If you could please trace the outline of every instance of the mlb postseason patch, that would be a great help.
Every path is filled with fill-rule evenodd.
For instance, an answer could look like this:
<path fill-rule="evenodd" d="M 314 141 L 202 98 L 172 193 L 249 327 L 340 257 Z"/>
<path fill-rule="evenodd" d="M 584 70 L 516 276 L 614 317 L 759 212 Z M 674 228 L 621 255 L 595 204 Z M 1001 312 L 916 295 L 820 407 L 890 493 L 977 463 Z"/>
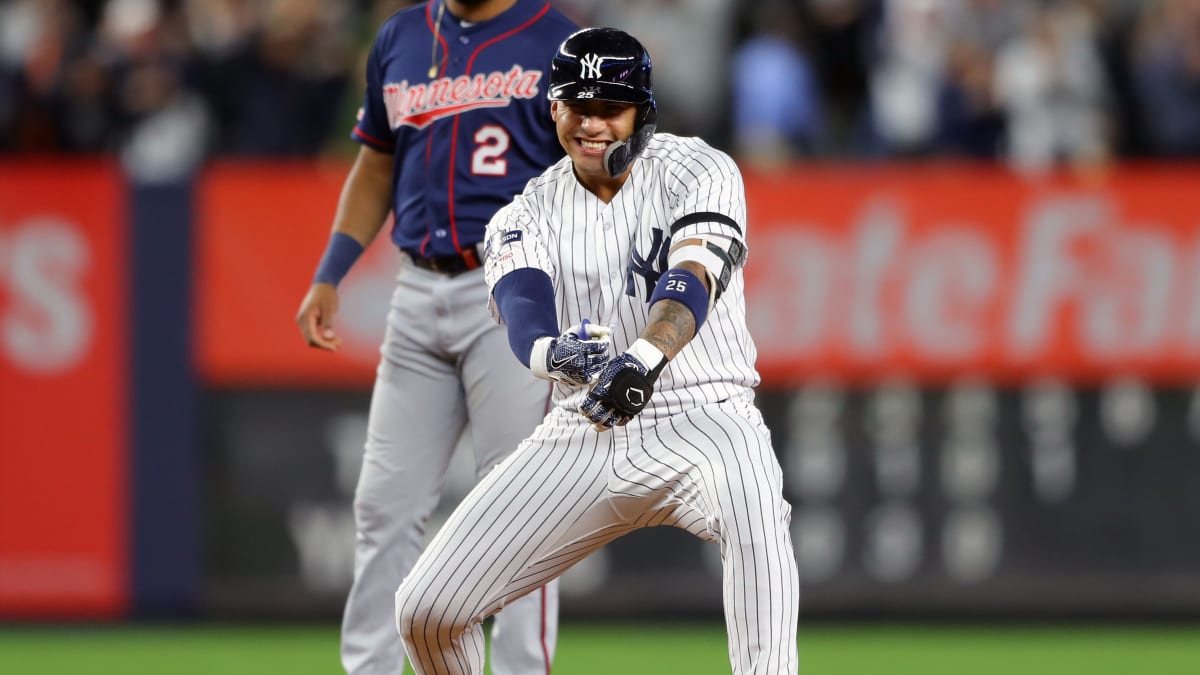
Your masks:
<path fill-rule="evenodd" d="M 511 230 L 504 233 L 501 238 L 501 245 L 512 243 L 522 239 L 523 232 L 519 230 Z"/>

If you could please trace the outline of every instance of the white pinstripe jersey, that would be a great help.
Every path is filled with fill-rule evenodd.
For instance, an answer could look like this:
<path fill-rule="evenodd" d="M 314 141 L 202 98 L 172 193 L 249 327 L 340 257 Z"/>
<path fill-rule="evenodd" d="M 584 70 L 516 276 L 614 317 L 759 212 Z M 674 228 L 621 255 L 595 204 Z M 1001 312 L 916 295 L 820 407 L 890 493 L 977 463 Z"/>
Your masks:
<path fill-rule="evenodd" d="M 648 302 L 658 277 L 665 271 L 670 242 L 700 234 L 717 234 L 744 242 L 746 223 L 744 183 L 733 159 L 700 139 L 656 133 L 632 167 L 631 174 L 608 205 L 578 182 L 567 156 L 527 183 L 524 192 L 495 214 L 487 227 L 485 265 L 489 289 L 508 272 L 529 267 L 545 271 L 553 282 L 561 331 L 585 319 L 613 328 L 614 355 L 625 351 L 647 325 Z M 654 386 L 656 390 L 642 416 L 657 417 L 733 397 L 751 398 L 760 378 L 754 366 L 757 352 L 746 326 L 743 273 L 738 268 L 694 339 L 667 365 Z M 575 411 L 587 389 L 555 384 L 553 405 Z M 488 303 L 494 317 L 501 321 L 493 301 Z"/>

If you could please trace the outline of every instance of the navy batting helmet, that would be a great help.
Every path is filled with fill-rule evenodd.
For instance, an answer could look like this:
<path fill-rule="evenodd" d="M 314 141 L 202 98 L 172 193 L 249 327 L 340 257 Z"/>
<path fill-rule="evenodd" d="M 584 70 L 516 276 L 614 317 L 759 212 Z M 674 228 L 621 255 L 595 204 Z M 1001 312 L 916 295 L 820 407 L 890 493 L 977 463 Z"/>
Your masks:
<path fill-rule="evenodd" d="M 643 150 L 656 128 L 656 108 L 651 81 L 651 62 L 649 54 L 639 41 L 623 31 L 612 28 L 586 28 L 571 35 L 561 44 L 552 61 L 548 98 L 554 101 L 589 100 L 611 101 L 636 105 L 639 111 L 634 133 L 628 140 L 610 145 L 605 154 L 604 164 L 609 174 L 615 176 L 622 174 Z"/>

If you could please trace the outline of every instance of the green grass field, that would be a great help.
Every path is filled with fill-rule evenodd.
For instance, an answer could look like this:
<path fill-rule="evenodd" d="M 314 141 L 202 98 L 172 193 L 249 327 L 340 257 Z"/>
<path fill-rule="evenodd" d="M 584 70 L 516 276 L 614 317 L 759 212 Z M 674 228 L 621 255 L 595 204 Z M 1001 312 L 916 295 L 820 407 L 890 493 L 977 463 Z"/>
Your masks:
<path fill-rule="evenodd" d="M 802 675 L 1166 675 L 1200 673 L 1200 627 L 1159 626 L 1103 627 L 1026 626 L 1022 627 L 934 627 L 895 625 L 803 625 L 799 640 Z M 31 627 L 0 624 L 0 674 L 15 675 L 337 675 L 337 626 L 271 627 L 267 626 L 121 627 Z M 728 674 L 723 627 L 715 624 L 564 624 L 554 675 Z"/>

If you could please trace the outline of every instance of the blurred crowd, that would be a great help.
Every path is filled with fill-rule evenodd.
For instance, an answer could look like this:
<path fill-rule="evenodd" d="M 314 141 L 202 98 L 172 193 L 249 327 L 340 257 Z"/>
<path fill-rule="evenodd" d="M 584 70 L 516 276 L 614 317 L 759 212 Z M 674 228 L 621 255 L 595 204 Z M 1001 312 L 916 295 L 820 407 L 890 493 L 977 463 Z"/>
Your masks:
<path fill-rule="evenodd" d="M 583 25 L 617 25 L 642 38 L 655 60 L 655 86 L 660 105 L 660 130 L 703 136 L 747 161 L 769 164 L 807 158 L 898 158 L 955 157 L 1003 160 L 1022 169 L 1103 162 L 1122 157 L 1200 157 L 1200 0 L 551 0 L 553 4 Z M 211 155 L 306 156 L 354 151 L 347 135 L 362 95 L 363 63 L 375 31 L 389 14 L 413 2 L 391 0 L 0 0 L 0 154 L 118 152 L 135 170 L 161 177 L 184 171 Z"/>

